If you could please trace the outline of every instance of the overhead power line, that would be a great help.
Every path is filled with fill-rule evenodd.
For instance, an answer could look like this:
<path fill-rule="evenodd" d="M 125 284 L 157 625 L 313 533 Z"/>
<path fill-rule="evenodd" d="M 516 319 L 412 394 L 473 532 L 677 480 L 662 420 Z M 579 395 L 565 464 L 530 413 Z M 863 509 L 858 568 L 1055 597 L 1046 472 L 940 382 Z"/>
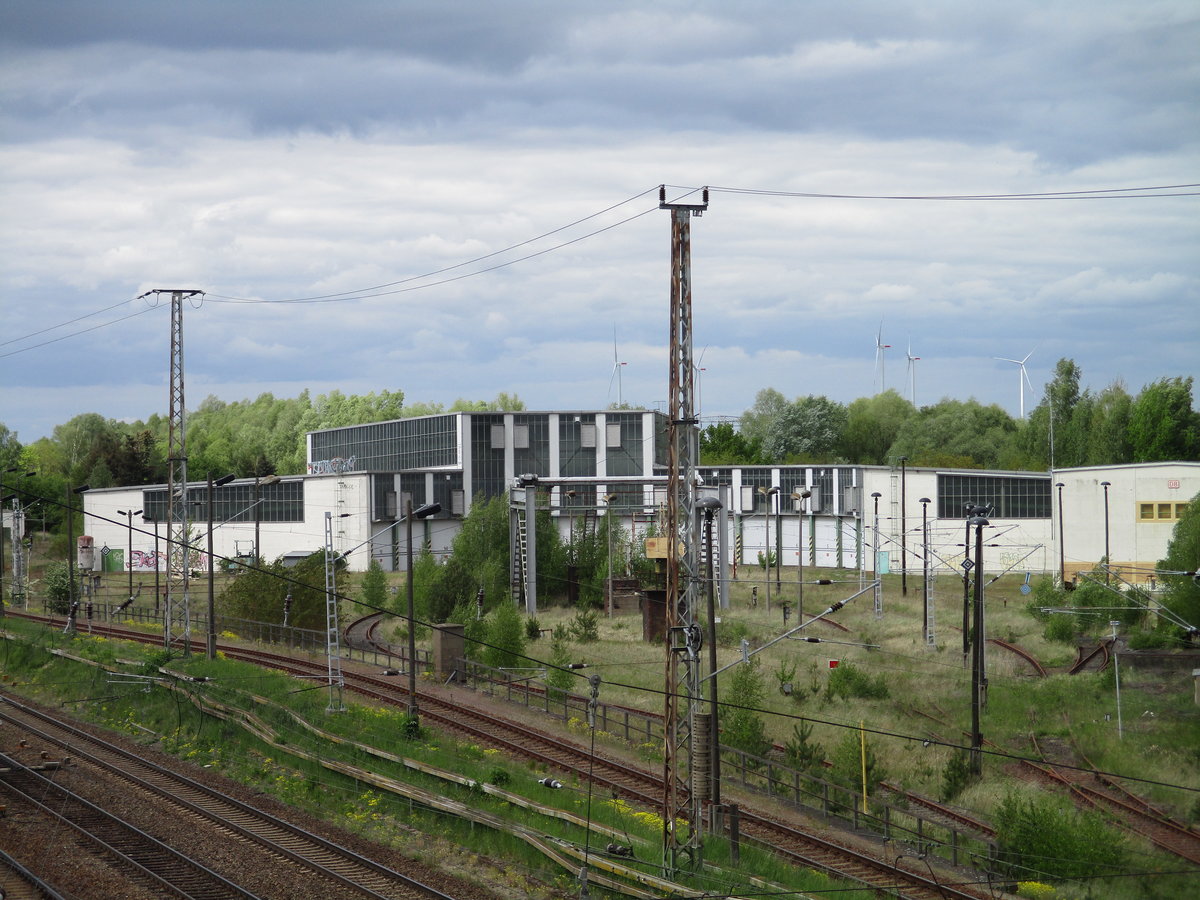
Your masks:
<path fill-rule="evenodd" d="M 439 276 L 484 262 L 533 244 L 594 219 L 653 193 L 656 186 L 591 214 L 512 245 L 462 262 L 390 282 L 337 293 L 289 298 L 264 299 L 215 294 L 205 295 L 214 302 L 253 304 L 285 304 L 347 302 L 422 290 L 485 274 L 554 252 L 629 223 L 656 210 L 657 205 L 583 235 L 513 259 L 445 278 Z M 724 186 L 710 187 L 710 191 L 733 194 L 811 199 L 909 201 L 973 201 L 977 202 L 1146 199 L 1167 197 L 1200 196 L 1200 182 L 1136 187 L 1026 193 L 960 194 L 860 194 L 821 192 L 806 192 Z M 2 359 L 128 320 L 157 308 L 153 305 L 134 313 L 38 343 L 0 354 Z M 116 308 L 129 301 L 122 301 L 68 321 L 0 342 L 1 347 L 27 340 Z M 700 191 L 700 187 L 668 185 L 691 194 Z"/>

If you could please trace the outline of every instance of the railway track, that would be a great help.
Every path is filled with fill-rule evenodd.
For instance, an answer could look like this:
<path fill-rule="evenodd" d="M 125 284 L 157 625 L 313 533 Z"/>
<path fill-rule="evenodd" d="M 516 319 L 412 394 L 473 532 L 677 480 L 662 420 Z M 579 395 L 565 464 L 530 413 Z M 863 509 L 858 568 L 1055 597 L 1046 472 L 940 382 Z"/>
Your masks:
<path fill-rule="evenodd" d="M 460 698 L 444 699 L 430 692 L 419 692 L 417 704 L 421 718 L 444 730 L 542 764 L 555 771 L 610 790 L 639 805 L 657 811 L 661 806 L 663 793 L 661 777 L 604 755 L 594 755 L 587 749 L 521 723 L 517 723 L 461 703 Z M 739 813 L 741 835 L 795 863 L 859 882 L 874 889 L 914 900 L 960 900 L 990 896 L 982 889 L 940 881 L 932 872 L 911 871 L 858 849 L 809 834 L 786 822 L 742 806 Z M 309 679 L 327 674 L 327 663 L 249 648 L 221 645 L 220 649 L 227 658 L 236 659 Z M 406 687 L 388 679 L 343 669 L 344 689 L 377 702 L 407 709 L 410 703 Z M 159 636 L 100 625 L 95 633 L 156 644 Z M 355 632 L 364 636 L 372 629 L 368 622 Z"/>
<path fill-rule="evenodd" d="M 1079 804 L 1104 811 L 1126 830 L 1142 837 L 1164 850 L 1194 865 L 1200 866 L 1200 832 L 1174 820 L 1141 798 L 1094 773 L 1086 780 L 1081 780 L 1080 773 L 1075 769 L 1062 767 L 1049 760 L 1038 743 L 1035 735 L 1030 733 L 1030 741 L 1035 753 L 1043 760 L 1041 764 L 1023 760 L 1023 765 L 1043 781 L 1067 789 Z M 1085 763 L 1090 767 L 1091 763 L 1084 758 Z"/>
<path fill-rule="evenodd" d="M 151 762 L 61 720 L 0 694 L 0 719 L 39 740 L 62 748 L 74 763 L 115 775 L 151 800 L 171 804 L 192 821 L 234 835 L 237 840 L 253 842 L 273 856 L 304 868 L 311 880 L 314 895 L 357 896 L 374 900 L 453 900 L 448 895 L 337 844 Z M 15 761 L 13 772 L 5 773 L 4 787 L 20 792 L 28 799 L 40 792 L 56 791 L 55 805 L 71 809 L 70 822 L 79 831 L 100 836 L 104 843 L 147 877 L 155 879 L 163 895 L 201 899 L 255 896 L 175 849 L 116 818 L 54 781 Z"/>
<path fill-rule="evenodd" d="M 1112 640 L 1102 642 L 1085 654 L 1081 653 L 1079 657 L 1068 670 L 1068 674 L 1073 675 L 1085 670 L 1090 666 L 1094 665 L 1097 671 L 1102 671 L 1107 668 L 1110 658 L 1110 647 Z"/>

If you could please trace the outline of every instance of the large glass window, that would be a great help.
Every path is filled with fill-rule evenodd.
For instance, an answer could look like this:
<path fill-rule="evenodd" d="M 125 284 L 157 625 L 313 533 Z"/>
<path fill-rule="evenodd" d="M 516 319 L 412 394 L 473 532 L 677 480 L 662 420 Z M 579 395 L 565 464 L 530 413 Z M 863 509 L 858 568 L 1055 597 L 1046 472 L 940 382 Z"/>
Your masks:
<path fill-rule="evenodd" d="M 559 462 L 561 475 L 565 477 L 593 477 L 596 473 L 596 430 L 594 414 L 587 413 L 565 414 L 559 415 Z"/>
<path fill-rule="evenodd" d="M 302 522 L 304 518 L 304 484 L 302 479 L 255 486 L 253 482 L 226 485 L 213 488 L 213 519 L 215 523 L 238 522 Z M 207 521 L 209 517 L 207 484 L 188 484 L 188 519 L 195 522 Z M 144 518 L 148 521 L 167 522 L 167 489 L 143 491 Z"/>
<path fill-rule="evenodd" d="M 997 518 L 1051 518 L 1051 480 L 1049 476 L 1019 476 L 947 473 L 938 475 L 938 517 L 943 518 L 963 518 L 965 505 L 992 505 L 995 509 L 991 515 Z"/>
<path fill-rule="evenodd" d="M 460 465 L 458 454 L 458 416 L 453 414 L 412 418 L 311 432 L 311 455 L 308 461 L 308 474 L 326 474 L 347 471 L 390 471 Z"/>

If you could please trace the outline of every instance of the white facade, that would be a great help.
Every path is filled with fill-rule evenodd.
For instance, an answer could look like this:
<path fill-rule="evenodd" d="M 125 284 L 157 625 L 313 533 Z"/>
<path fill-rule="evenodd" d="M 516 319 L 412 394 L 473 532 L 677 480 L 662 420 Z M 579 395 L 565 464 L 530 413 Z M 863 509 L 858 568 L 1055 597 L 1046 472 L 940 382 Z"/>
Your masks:
<path fill-rule="evenodd" d="M 1071 580 L 1076 572 L 1092 570 L 1105 555 L 1105 482 L 1109 482 L 1107 494 L 1108 545 L 1111 564 L 1137 583 L 1146 583 L 1158 560 L 1164 557 L 1176 522 L 1183 507 L 1200 493 L 1200 462 L 1164 462 L 1062 469 L 1054 472 L 1056 515 L 1053 530 L 1056 567 L 1058 559 L 1058 500 L 1061 495 L 1062 525 L 1062 559 L 1067 579 Z"/>
<path fill-rule="evenodd" d="M 369 475 L 362 473 L 315 476 L 288 476 L 284 481 L 303 481 L 303 519 L 289 522 L 259 522 L 258 529 L 262 545 L 258 555 L 266 560 L 311 553 L 325 547 L 325 516 L 329 512 L 334 552 L 348 554 L 348 567 L 355 572 L 367 569 L 371 553 L 384 560 L 405 552 L 404 524 L 372 522 L 369 498 Z M 88 490 L 82 497 L 85 515 L 84 533 L 94 539 L 96 569 L 101 571 L 106 551 L 120 551 L 121 567 L 109 571 L 128 571 L 130 558 L 136 571 L 166 571 L 166 539 L 169 525 L 164 514 L 156 527 L 145 515 L 134 515 L 130 530 L 127 516 L 118 511 L 142 510 L 147 491 L 164 491 L 163 485 Z M 222 522 L 218 518 L 212 532 L 215 561 L 253 556 L 256 528 L 255 521 Z M 414 524 L 414 547 L 427 541 L 436 555 L 445 555 L 458 528 L 458 520 L 432 519 Z M 188 523 L 198 552 L 191 559 L 201 568 L 207 568 L 207 518 Z M 194 482 L 189 485 L 189 498 L 193 503 L 206 498 L 207 484 Z M 253 486 L 253 479 L 237 479 L 232 486 Z"/>

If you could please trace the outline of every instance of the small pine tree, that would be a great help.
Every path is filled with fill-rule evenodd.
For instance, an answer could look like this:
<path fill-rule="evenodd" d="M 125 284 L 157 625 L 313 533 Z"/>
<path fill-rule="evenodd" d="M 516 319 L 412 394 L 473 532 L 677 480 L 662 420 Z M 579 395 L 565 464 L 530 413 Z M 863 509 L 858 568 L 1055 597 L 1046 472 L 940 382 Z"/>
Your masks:
<path fill-rule="evenodd" d="M 724 714 L 721 724 L 724 742 L 733 747 L 756 756 L 764 756 L 771 747 L 766 735 L 764 722 L 759 712 L 766 695 L 765 681 L 757 657 L 752 657 L 749 661 L 734 667 L 726 702 L 735 708 Z"/>
<path fill-rule="evenodd" d="M 365 606 L 374 610 L 383 610 L 388 602 L 388 586 L 386 574 L 377 560 L 372 558 L 367 569 L 361 577 L 360 600 Z"/>
<path fill-rule="evenodd" d="M 42 581 L 49 611 L 56 614 L 65 615 L 69 612 L 70 584 L 69 568 L 66 562 L 57 561 L 47 564 Z"/>
<path fill-rule="evenodd" d="M 495 668 L 506 668 L 524 665 L 523 658 L 525 647 L 524 623 L 514 603 L 506 602 L 498 605 L 487 617 L 488 626 L 486 640 L 489 645 L 484 651 L 484 660 L 486 664 Z"/>
<path fill-rule="evenodd" d="M 550 661 L 552 668 L 547 669 L 546 682 L 552 699 L 561 700 L 563 696 L 574 684 L 576 679 L 566 667 L 572 660 L 568 629 L 562 625 L 558 625 L 553 631 L 551 639 L 551 650 Z"/>

